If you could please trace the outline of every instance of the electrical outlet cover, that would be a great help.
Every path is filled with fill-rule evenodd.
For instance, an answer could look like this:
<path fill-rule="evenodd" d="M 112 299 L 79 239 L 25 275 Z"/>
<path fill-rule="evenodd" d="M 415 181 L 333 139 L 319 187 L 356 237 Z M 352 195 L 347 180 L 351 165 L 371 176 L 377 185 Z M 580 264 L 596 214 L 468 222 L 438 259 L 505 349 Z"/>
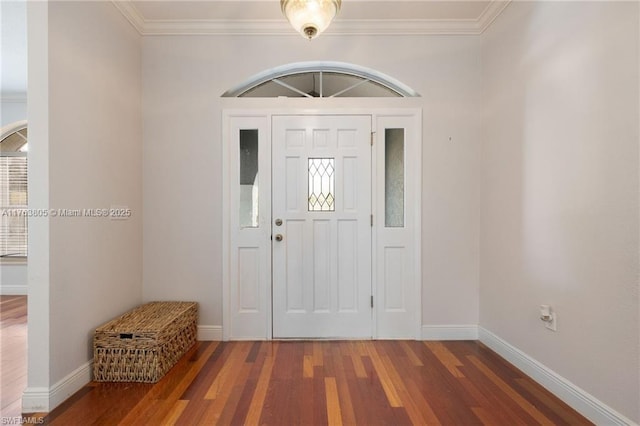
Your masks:
<path fill-rule="evenodd" d="M 555 331 L 557 331 L 557 316 L 555 312 L 551 312 L 550 314 L 552 318 L 552 320 L 548 322 L 545 322 L 545 327 L 550 330 Z"/>

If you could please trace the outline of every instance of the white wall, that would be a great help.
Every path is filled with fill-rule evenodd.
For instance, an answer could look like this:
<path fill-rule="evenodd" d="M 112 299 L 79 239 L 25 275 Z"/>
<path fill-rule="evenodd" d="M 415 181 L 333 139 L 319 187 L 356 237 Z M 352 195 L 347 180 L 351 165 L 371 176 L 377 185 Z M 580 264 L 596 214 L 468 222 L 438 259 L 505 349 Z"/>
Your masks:
<path fill-rule="evenodd" d="M 639 77 L 638 62 L 638 2 L 513 2 L 482 37 L 483 81 L 483 117 L 480 324 L 484 327 L 636 422 L 640 420 L 638 281 L 638 194 L 638 114 Z M 558 314 L 558 332 L 547 331 L 539 319 L 538 306 L 550 303 Z"/>
<path fill-rule="evenodd" d="M 26 262 L 8 262 L 0 265 L 0 295 L 27 295 L 27 266 Z"/>
<path fill-rule="evenodd" d="M 0 98 L 0 127 L 13 123 L 27 119 L 27 108 L 26 93 L 18 98 Z"/>
<path fill-rule="evenodd" d="M 44 355 L 49 366 L 29 365 L 29 386 L 22 401 L 36 404 L 38 390 L 49 391 L 50 410 L 88 377 L 88 363 L 92 358 L 92 338 L 95 327 L 142 302 L 142 162 L 140 37 L 110 2 L 53 2 L 30 5 L 30 18 L 48 7 L 44 22 L 48 60 L 48 82 L 36 80 L 29 89 L 30 111 L 38 111 L 38 118 L 30 147 L 37 155 L 48 151 L 48 161 L 30 175 L 36 190 L 30 200 L 31 205 L 60 209 L 108 208 L 113 205 L 130 207 L 134 215 L 125 221 L 86 217 L 49 218 L 47 227 L 36 227 L 30 238 L 30 252 L 41 253 L 40 244 L 48 243 L 48 252 L 29 260 L 29 331 L 30 359 L 40 365 Z M 33 353 L 32 344 L 38 345 L 41 339 L 49 344 L 42 351 Z M 43 43 L 35 43 L 30 49 L 43 48 Z M 48 296 L 40 296 L 38 290 L 48 291 Z M 41 318 L 40 312 L 48 312 L 48 318 Z"/>
<path fill-rule="evenodd" d="M 143 38 L 144 216 L 144 300 L 171 299 L 196 300 L 200 303 L 200 325 L 222 326 L 221 282 L 222 236 L 221 114 L 223 107 L 264 107 L 275 103 L 252 99 L 220 99 L 221 94 L 263 70 L 288 63 L 315 60 L 326 60 L 348 62 L 378 70 L 399 80 L 421 93 L 423 98 L 377 101 L 365 98 L 356 102 L 341 100 L 275 100 L 276 105 L 315 108 L 323 106 L 405 106 L 423 108 L 423 323 L 429 325 L 478 324 L 478 170 L 480 134 L 480 41 L 478 37 L 338 37 L 326 35 L 310 43 L 294 34 L 285 37 L 164 36 Z"/>

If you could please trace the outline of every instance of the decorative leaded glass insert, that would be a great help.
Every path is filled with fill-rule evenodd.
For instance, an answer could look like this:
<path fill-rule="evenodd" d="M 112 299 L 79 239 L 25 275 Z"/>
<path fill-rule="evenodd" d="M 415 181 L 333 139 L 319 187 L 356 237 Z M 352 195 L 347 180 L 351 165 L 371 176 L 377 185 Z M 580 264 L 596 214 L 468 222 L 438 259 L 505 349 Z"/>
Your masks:
<path fill-rule="evenodd" d="M 335 211 L 335 162 L 334 158 L 308 158 L 308 183 L 309 187 L 308 208 L 309 211 Z"/>

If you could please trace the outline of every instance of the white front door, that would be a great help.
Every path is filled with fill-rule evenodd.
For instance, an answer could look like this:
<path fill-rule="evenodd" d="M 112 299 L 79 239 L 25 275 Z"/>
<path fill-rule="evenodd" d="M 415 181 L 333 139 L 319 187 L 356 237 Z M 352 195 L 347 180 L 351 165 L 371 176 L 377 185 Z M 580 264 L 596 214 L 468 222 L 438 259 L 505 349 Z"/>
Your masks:
<path fill-rule="evenodd" d="M 371 116 L 274 116 L 272 120 L 272 176 L 273 338 L 372 338 L 371 277 L 372 234 L 371 221 Z"/>

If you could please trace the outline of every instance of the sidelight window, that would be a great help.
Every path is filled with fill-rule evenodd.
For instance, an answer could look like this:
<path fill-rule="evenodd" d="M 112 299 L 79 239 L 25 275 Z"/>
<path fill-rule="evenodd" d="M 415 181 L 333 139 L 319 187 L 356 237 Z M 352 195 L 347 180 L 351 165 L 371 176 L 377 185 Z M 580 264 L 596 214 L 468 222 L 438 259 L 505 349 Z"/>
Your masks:
<path fill-rule="evenodd" d="M 405 213 L 404 209 L 405 199 L 404 195 L 405 183 L 405 172 L 404 161 L 405 157 L 404 136 L 404 129 L 400 128 L 394 129 L 385 129 L 385 227 L 404 227 L 404 221 Z"/>
<path fill-rule="evenodd" d="M 240 165 L 239 187 L 240 193 L 240 212 L 240 228 L 253 228 L 258 227 L 259 209 L 259 203 L 258 154 L 258 129 L 243 130 L 240 133 L 239 151 Z"/>

